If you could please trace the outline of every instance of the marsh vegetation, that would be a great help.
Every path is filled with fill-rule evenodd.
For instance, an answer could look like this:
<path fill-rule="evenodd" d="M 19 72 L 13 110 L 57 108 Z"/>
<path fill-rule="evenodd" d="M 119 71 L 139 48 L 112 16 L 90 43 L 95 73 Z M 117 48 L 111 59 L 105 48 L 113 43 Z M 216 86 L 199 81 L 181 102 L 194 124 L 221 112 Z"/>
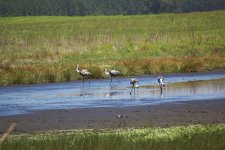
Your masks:
<path fill-rule="evenodd" d="M 120 70 L 125 76 L 161 73 L 182 72 L 200 72 L 225 68 L 225 18 L 225 11 L 214 11 L 210 12 L 179 14 L 139 15 L 135 16 L 97 16 L 75 17 L 56 17 L 52 16 L 38 17 L 4 17 L 0 18 L 0 85 L 28 83 L 55 82 L 76 80 L 81 78 L 75 71 L 76 64 L 80 64 L 81 68 L 84 67 L 89 70 L 93 74 L 95 78 L 104 78 L 104 68 L 115 69 Z"/>
<path fill-rule="evenodd" d="M 151 128 L 129 129 L 105 130 L 85 130 L 65 132 L 51 133 L 28 135 L 16 135 L 12 136 L 2 145 L 2 149 L 7 150 L 15 149 L 20 150 L 37 150 L 41 149 L 44 150 L 64 150 L 62 149 L 71 150 L 76 150 L 74 149 L 83 150 L 97 150 L 102 149 L 113 150 L 117 149 L 118 150 L 129 150 L 164 149 L 166 150 L 171 149 L 194 149 L 198 150 L 203 149 L 224 149 L 225 145 L 224 141 L 225 139 L 225 125 L 220 124 L 216 125 L 198 125 L 182 126 L 166 128 Z"/>

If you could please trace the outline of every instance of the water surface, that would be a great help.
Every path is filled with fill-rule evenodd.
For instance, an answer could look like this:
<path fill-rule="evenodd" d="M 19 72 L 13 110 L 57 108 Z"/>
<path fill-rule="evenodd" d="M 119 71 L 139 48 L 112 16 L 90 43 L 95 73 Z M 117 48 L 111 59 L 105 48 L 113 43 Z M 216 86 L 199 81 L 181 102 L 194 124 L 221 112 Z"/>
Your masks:
<path fill-rule="evenodd" d="M 29 113 L 37 110 L 56 109 L 88 108 L 99 107 L 122 107 L 144 105 L 152 105 L 162 103 L 210 99 L 225 98 L 225 72 L 215 72 L 213 73 L 205 73 L 183 74 L 171 74 L 165 75 L 166 86 L 161 94 L 157 81 L 157 76 L 153 75 L 147 76 L 136 77 L 139 81 L 140 88 L 134 94 L 130 95 L 130 87 L 129 82 L 130 78 L 118 78 L 119 82 L 115 78 L 110 86 L 110 79 L 98 80 L 91 80 L 90 86 L 87 80 L 84 85 L 82 81 L 46 84 L 24 85 L 10 86 L 0 87 L 0 116 L 12 115 Z"/>

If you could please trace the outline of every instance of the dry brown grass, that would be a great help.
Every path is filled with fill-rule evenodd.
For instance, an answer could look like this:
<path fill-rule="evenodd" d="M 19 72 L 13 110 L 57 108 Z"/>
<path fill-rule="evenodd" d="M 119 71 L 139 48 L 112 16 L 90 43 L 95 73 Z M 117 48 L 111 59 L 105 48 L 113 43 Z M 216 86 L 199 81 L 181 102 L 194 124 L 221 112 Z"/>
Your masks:
<path fill-rule="evenodd" d="M 183 57 L 156 57 L 140 59 L 129 59 L 118 62 L 117 66 L 118 65 L 120 65 L 124 67 L 127 75 L 148 74 L 164 73 L 179 72 L 198 72 L 209 71 L 215 69 L 224 69 L 225 67 L 225 59 L 224 57 L 215 55 L 216 56 L 212 56 L 208 57 L 208 56 L 200 58 L 198 57 L 193 57 L 189 56 Z M 220 64 L 219 66 L 217 65 Z"/>

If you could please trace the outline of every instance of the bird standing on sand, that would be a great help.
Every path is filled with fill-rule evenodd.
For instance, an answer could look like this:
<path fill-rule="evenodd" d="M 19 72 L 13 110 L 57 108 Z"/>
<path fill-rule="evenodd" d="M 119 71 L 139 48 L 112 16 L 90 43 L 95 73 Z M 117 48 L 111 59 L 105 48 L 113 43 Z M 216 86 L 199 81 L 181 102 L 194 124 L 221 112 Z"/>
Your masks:
<path fill-rule="evenodd" d="M 83 78 L 83 85 L 84 83 L 84 79 L 85 77 L 89 77 L 89 76 L 93 77 L 93 76 L 88 70 L 84 69 L 80 69 L 79 65 L 78 64 L 76 70 Z M 90 81 L 89 79 L 89 83 L 90 85 Z"/>
<path fill-rule="evenodd" d="M 138 80 L 139 79 L 133 78 L 130 80 L 130 84 L 133 86 L 131 87 L 130 96 L 132 93 L 133 88 L 134 90 L 134 95 L 135 93 L 135 88 L 138 88 Z"/>
<path fill-rule="evenodd" d="M 160 86 L 161 92 L 162 94 L 162 87 L 165 86 L 164 79 L 164 77 L 162 76 L 158 76 L 158 82 Z"/>
<path fill-rule="evenodd" d="M 123 74 L 116 70 L 111 70 L 107 71 L 107 69 L 105 69 L 105 73 L 106 75 L 110 75 L 111 79 L 110 85 L 112 82 L 112 77 L 117 77 L 115 76 L 123 75 Z M 117 79 L 119 83 L 121 82 Z"/>

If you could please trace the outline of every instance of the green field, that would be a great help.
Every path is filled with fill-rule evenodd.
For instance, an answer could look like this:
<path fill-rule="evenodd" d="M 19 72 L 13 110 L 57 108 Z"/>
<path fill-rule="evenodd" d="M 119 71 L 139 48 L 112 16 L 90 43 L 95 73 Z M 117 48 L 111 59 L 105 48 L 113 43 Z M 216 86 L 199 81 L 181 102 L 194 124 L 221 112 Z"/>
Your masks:
<path fill-rule="evenodd" d="M 192 149 L 199 150 L 207 149 L 214 150 L 221 150 L 225 148 L 225 124 L 219 124 L 217 125 L 196 125 L 184 126 L 165 128 L 152 128 L 130 129 L 106 130 L 97 130 L 99 131 L 91 130 L 76 131 L 57 133 L 51 133 L 31 135 L 16 135 L 12 136 L 2 144 L 2 150 L 68 150 L 145 150 L 149 149 L 154 150 L 184 150 L 188 150 Z"/>
<path fill-rule="evenodd" d="M 51 16 L 33 17 L 0 17 L 0 85 L 33 83 L 68 81 L 81 79 L 74 69 L 77 63 L 92 72 L 95 78 L 104 78 L 104 68 L 113 69 L 117 69 L 127 76 L 160 73 L 185 72 L 200 72 L 225 68 L 225 11 L 212 11 L 199 13 L 177 14 L 144 15 L 130 16 L 98 16 L 76 17 L 68 17 L 64 16 L 60 17 Z"/>

